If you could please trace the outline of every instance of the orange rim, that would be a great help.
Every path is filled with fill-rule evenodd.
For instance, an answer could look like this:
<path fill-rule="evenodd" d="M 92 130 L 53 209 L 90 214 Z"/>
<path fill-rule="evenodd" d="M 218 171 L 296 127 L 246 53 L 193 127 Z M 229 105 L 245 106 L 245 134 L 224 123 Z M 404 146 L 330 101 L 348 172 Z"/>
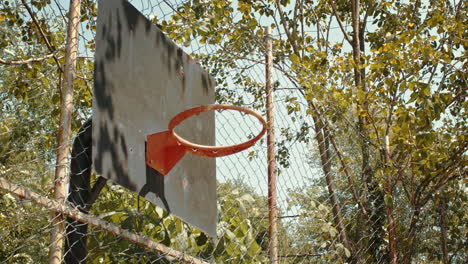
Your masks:
<path fill-rule="evenodd" d="M 168 128 L 171 133 L 178 143 L 186 147 L 186 150 L 194 155 L 210 157 L 219 157 L 237 153 L 250 147 L 264 135 L 266 131 L 266 126 L 267 124 L 264 118 L 258 113 L 252 110 L 245 108 L 231 105 L 219 104 L 212 104 L 208 105 L 204 105 L 192 108 L 184 111 L 175 116 L 170 122 Z M 235 110 L 254 116 L 261 122 L 263 127 L 260 133 L 255 137 L 245 142 L 239 144 L 224 146 L 211 146 L 195 144 L 184 139 L 175 133 L 174 128 L 183 121 L 194 115 L 211 110 Z"/>

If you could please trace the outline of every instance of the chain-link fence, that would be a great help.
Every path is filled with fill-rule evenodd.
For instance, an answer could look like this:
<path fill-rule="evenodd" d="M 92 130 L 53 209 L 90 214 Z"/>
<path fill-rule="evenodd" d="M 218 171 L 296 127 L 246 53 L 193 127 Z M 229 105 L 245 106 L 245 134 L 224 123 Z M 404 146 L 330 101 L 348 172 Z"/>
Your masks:
<path fill-rule="evenodd" d="M 98 3 L 89 0 L 53 1 L 13 0 L 0 3 L 0 242 L 0 263 L 381 263 L 463 263 L 466 259 L 466 189 L 463 177 L 466 173 L 466 90 L 466 74 L 461 49 L 452 39 L 439 47 L 434 46 L 436 55 L 420 52 L 426 56 L 436 56 L 447 45 L 454 50 L 452 61 L 445 60 L 442 68 L 425 63 L 412 73 L 416 79 L 410 78 L 407 70 L 417 66 L 400 66 L 401 80 L 386 82 L 394 75 L 393 68 L 384 70 L 383 61 L 396 66 L 395 55 L 377 59 L 389 49 L 363 55 L 368 48 L 378 49 L 375 39 L 386 24 L 379 20 L 379 14 L 361 14 L 361 28 L 369 39 L 362 38 L 361 57 L 353 52 L 356 37 L 352 16 L 347 14 L 347 4 L 335 1 L 295 1 L 215 1 L 143 0 L 130 2 L 205 68 L 217 82 L 215 93 L 216 103 L 231 104 L 252 108 L 266 115 L 273 107 L 275 140 L 276 184 L 272 190 L 266 137 L 244 152 L 216 159 L 218 210 L 217 238 L 213 239 L 139 196 L 94 174 L 90 169 L 92 97 L 96 22 Z M 262 129 L 255 118 L 232 111 L 216 112 L 216 145 L 230 145 L 245 141 Z M 274 107 L 267 105 L 266 36 L 265 26 L 272 26 L 273 59 L 271 76 Z M 431 117 L 430 112 L 418 116 L 422 103 L 434 105 L 431 111 L 439 111 L 440 118 Z M 436 95 L 446 93 L 454 96 L 437 99 L 446 102 L 443 110 L 436 110 Z M 421 27 L 434 11 L 428 7 L 420 11 Z M 445 14 L 459 20 L 457 4 Z M 276 189 L 277 201 L 272 206 L 268 192 Z M 273 208 L 277 211 L 273 230 L 269 216 Z M 427 129 L 421 120 L 427 117 L 434 125 Z M 466 45 L 466 33 L 458 39 Z M 421 97 L 413 98 L 413 91 L 421 92 Z M 366 22 L 384 25 L 365 27 Z M 73 37 L 75 24 L 77 37 Z"/>

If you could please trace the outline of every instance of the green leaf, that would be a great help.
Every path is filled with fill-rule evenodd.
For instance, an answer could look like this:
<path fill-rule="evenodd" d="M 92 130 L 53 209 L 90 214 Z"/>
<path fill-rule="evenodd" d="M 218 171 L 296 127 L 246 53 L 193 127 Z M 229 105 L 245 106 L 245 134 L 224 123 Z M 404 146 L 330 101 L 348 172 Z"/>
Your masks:
<path fill-rule="evenodd" d="M 201 232 L 199 236 L 196 238 L 196 242 L 198 246 L 201 246 L 205 244 L 208 241 L 208 237 L 204 234 L 206 233 Z"/>
<path fill-rule="evenodd" d="M 254 257 L 259 254 L 261 249 L 259 245 L 255 242 L 252 242 L 248 248 L 247 250 L 247 254 L 251 257 Z"/>
<path fill-rule="evenodd" d="M 52 97 L 52 103 L 54 104 L 58 104 L 60 100 L 60 96 L 58 94 L 54 94 Z"/>
<path fill-rule="evenodd" d="M 163 232 L 165 233 L 164 238 L 161 242 L 163 244 L 167 246 L 170 246 L 171 244 L 171 240 L 170 236 L 171 237 L 169 233 L 167 231 Z"/>
<path fill-rule="evenodd" d="M 423 94 L 426 96 L 430 96 L 430 87 L 429 85 L 425 85 L 425 86 L 422 90 Z"/>
<path fill-rule="evenodd" d="M 155 211 L 157 215 L 159 218 L 163 218 L 164 213 L 163 209 L 157 206 L 155 207 Z"/>
<path fill-rule="evenodd" d="M 289 56 L 291 60 L 294 64 L 300 64 L 300 59 L 296 54 L 292 54 Z"/>
<path fill-rule="evenodd" d="M 351 257 L 351 253 L 349 249 L 348 248 L 344 248 L 345 254 L 347 258 L 350 258 Z"/>

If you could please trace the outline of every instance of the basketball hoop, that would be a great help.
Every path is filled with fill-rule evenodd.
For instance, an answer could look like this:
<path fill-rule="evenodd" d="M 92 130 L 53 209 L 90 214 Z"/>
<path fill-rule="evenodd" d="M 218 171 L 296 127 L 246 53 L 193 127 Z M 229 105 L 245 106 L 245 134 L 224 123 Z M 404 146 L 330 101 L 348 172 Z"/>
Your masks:
<path fill-rule="evenodd" d="M 147 137 L 146 164 L 159 172 L 163 175 L 167 174 L 187 152 L 193 155 L 208 157 L 221 157 L 237 153 L 250 147 L 264 135 L 266 131 L 266 120 L 258 113 L 249 109 L 231 105 L 219 104 L 212 104 L 208 105 L 204 105 L 192 108 L 184 111 L 175 116 L 170 122 L 166 131 L 149 135 Z M 263 127 L 260 133 L 255 137 L 245 142 L 239 144 L 224 146 L 211 146 L 195 144 L 184 139 L 174 132 L 174 128 L 183 121 L 194 115 L 211 110 L 233 110 L 242 112 L 254 116 L 261 122 Z"/>

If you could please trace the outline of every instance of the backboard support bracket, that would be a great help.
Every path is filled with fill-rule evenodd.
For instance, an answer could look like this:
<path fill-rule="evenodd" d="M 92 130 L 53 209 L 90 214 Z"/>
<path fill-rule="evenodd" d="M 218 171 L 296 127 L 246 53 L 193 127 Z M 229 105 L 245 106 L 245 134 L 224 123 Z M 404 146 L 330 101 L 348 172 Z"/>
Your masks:
<path fill-rule="evenodd" d="M 178 162 L 185 154 L 185 148 L 177 142 L 175 138 L 172 135 L 171 131 L 168 130 L 163 132 L 152 134 L 147 136 L 146 164 L 159 172 L 163 175 L 167 175 L 169 172 Z"/>

